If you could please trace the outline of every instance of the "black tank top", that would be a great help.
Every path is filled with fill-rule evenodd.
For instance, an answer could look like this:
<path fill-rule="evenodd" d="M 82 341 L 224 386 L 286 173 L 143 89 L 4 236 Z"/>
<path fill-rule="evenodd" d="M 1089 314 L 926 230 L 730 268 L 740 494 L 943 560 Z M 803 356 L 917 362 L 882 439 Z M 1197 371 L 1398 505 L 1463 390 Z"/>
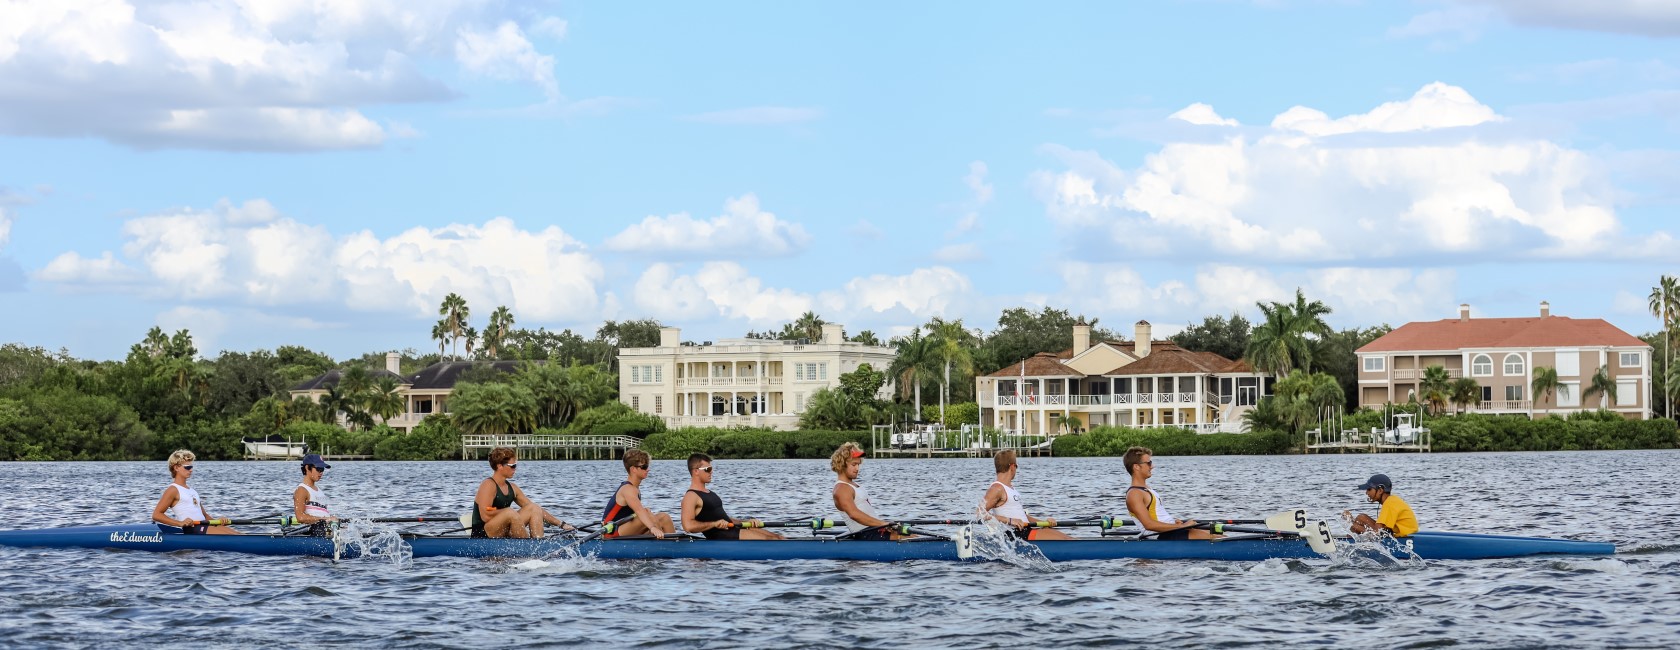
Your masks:
<path fill-rule="evenodd" d="M 710 522 L 730 519 L 724 509 L 722 499 L 716 493 L 708 491 L 704 492 L 691 489 L 688 491 L 695 493 L 700 497 L 702 506 L 699 512 L 695 517 L 696 522 Z"/>
<path fill-rule="evenodd" d="M 507 483 L 507 490 L 504 492 L 498 488 L 492 500 L 492 507 L 499 509 L 510 507 L 515 501 L 514 496 L 514 485 L 510 479 Z M 485 521 L 475 498 L 472 516 L 472 533 L 477 536 L 483 536 Z"/>

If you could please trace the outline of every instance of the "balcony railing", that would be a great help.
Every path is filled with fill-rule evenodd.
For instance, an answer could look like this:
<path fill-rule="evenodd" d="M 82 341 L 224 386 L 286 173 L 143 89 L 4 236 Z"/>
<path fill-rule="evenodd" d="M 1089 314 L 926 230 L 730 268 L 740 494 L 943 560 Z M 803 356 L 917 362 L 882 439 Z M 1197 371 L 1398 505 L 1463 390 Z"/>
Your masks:
<path fill-rule="evenodd" d="M 1397 369 L 1392 372 L 1392 379 L 1397 380 L 1419 380 L 1423 378 L 1424 370 L 1416 369 Z M 1462 377 L 1462 369 L 1446 368 L 1448 379 L 1456 379 Z"/>
<path fill-rule="evenodd" d="M 1531 402 L 1528 400 L 1487 400 L 1482 402 L 1478 405 L 1474 405 L 1470 407 L 1472 411 L 1489 412 L 1505 412 L 1526 411 L 1531 408 Z"/>

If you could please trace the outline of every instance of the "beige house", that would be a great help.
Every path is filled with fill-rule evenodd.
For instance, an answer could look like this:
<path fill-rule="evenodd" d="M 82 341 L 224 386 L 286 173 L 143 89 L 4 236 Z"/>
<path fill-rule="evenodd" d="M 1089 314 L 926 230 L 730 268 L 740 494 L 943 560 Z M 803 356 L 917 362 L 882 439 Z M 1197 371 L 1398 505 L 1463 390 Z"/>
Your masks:
<path fill-rule="evenodd" d="M 865 362 L 884 374 L 897 356 L 893 348 L 844 341 L 841 325 L 827 324 L 820 342 L 807 342 L 748 339 L 725 339 L 700 345 L 683 345 L 678 328 L 662 328 L 659 347 L 619 349 L 619 399 L 636 411 L 661 416 L 670 427 L 747 426 L 794 430 L 811 394 L 822 388 L 839 388 L 839 376 L 853 371 Z M 881 389 L 880 398 L 891 397 L 891 381 Z"/>
<path fill-rule="evenodd" d="M 1053 435 L 1101 426 L 1173 427 L 1209 433 L 1242 431 L 1242 414 L 1271 392 L 1273 379 L 1257 374 L 1245 361 L 1231 360 L 1214 353 L 1188 351 L 1168 341 L 1153 340 L 1150 322 L 1138 321 L 1133 342 L 1103 341 L 1091 344 L 1089 325 L 1078 324 L 1073 327 L 1073 348 L 1057 353 L 1041 353 L 975 380 L 982 424 L 1029 435 Z"/>
<path fill-rule="evenodd" d="M 1473 377 L 1481 386 L 1481 403 L 1469 407 L 1470 412 L 1527 414 L 1536 417 L 1604 408 L 1637 419 L 1650 418 L 1652 348 L 1640 339 L 1600 319 L 1577 319 L 1551 315 L 1548 303 L 1542 301 L 1538 317 L 1514 318 L 1471 318 L 1469 305 L 1460 305 L 1458 319 L 1408 323 L 1356 351 L 1359 358 L 1359 402 L 1362 407 L 1380 408 L 1387 403 L 1403 403 L 1419 399 L 1424 368 L 1442 366 L 1450 378 Z M 1550 395 L 1534 396 L 1531 391 L 1535 368 L 1555 368 L 1563 388 Z M 1584 400 L 1583 391 L 1601 366 L 1607 369 L 1617 386 L 1615 399 L 1603 394 Z"/>

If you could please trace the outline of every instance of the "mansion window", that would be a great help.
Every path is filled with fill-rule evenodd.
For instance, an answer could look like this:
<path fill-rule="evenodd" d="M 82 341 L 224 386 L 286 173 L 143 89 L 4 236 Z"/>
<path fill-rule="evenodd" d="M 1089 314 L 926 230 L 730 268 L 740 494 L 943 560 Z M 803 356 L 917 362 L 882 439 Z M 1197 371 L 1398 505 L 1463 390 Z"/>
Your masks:
<path fill-rule="evenodd" d="M 1385 370 L 1385 366 L 1386 358 L 1378 356 L 1368 356 L 1363 358 L 1363 368 L 1365 372 L 1381 372 Z"/>
<path fill-rule="evenodd" d="M 1631 381 L 1617 381 L 1617 393 L 1614 401 L 1617 406 L 1633 406 L 1639 404 L 1639 394 L 1637 390 L 1637 382 Z"/>
<path fill-rule="evenodd" d="M 1519 385 L 1510 385 L 1505 387 L 1505 399 L 1509 401 L 1519 401 L 1523 400 L 1523 387 Z"/>
<path fill-rule="evenodd" d="M 1642 367 L 1642 354 L 1638 352 L 1623 352 L 1619 354 L 1620 360 L 1620 366 L 1626 368 L 1637 368 Z"/>
<path fill-rule="evenodd" d="M 1525 363 L 1523 358 L 1520 354 L 1514 353 L 1510 353 L 1505 356 L 1503 363 L 1504 376 L 1520 376 L 1525 374 Z"/>
<path fill-rule="evenodd" d="M 795 379 L 798 381 L 823 381 L 827 379 L 827 370 L 828 364 L 825 362 L 811 362 L 807 363 L 795 363 Z"/>
<path fill-rule="evenodd" d="M 1477 354 L 1472 359 L 1472 363 L 1471 368 L 1473 377 L 1487 377 L 1493 375 L 1493 363 L 1490 355 L 1484 354 Z"/>
<path fill-rule="evenodd" d="M 637 384 L 653 384 L 662 383 L 662 365 L 633 365 L 628 368 L 630 368 L 630 383 Z"/>

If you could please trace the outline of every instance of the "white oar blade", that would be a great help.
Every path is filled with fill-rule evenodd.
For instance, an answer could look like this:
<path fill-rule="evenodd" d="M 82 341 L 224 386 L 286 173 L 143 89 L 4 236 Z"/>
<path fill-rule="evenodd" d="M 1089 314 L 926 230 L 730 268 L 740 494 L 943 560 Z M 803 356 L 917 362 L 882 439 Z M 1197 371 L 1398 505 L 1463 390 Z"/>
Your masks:
<path fill-rule="evenodd" d="M 1282 512 L 1268 517 L 1264 520 L 1265 526 L 1273 530 L 1278 530 L 1304 532 L 1309 528 L 1305 509 L 1297 509 L 1290 511 Z"/>
<path fill-rule="evenodd" d="M 472 516 L 471 512 L 463 512 L 458 519 L 459 522 L 462 528 L 467 528 L 472 526 Z"/>
<path fill-rule="evenodd" d="M 1322 520 L 1315 522 L 1311 529 L 1302 531 L 1301 532 L 1314 552 L 1330 557 L 1334 556 L 1336 547 L 1334 538 L 1327 523 Z"/>

